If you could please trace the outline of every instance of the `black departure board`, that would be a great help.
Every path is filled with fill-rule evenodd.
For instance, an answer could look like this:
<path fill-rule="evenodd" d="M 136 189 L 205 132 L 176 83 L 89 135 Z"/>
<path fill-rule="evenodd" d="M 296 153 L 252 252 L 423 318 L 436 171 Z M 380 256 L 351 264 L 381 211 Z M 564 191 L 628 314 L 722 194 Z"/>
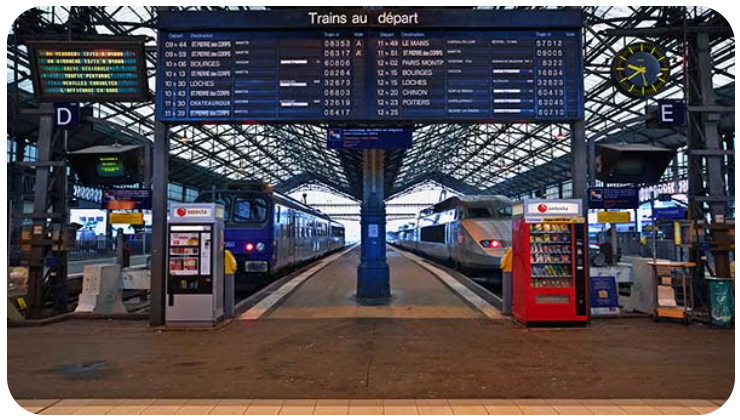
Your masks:
<path fill-rule="evenodd" d="M 143 39 L 124 40 L 118 38 L 102 41 L 28 41 L 35 96 L 41 102 L 67 101 L 102 102 L 136 102 L 149 100 L 149 89 L 147 81 Z"/>
<path fill-rule="evenodd" d="M 573 121 L 583 117 L 581 31 L 576 28 L 557 29 L 519 28 L 461 30 L 411 28 L 351 28 L 280 31 L 169 30 L 160 32 L 157 79 L 157 115 L 160 120 L 173 123 L 208 122 L 306 122 L 337 121 L 502 122 Z"/>

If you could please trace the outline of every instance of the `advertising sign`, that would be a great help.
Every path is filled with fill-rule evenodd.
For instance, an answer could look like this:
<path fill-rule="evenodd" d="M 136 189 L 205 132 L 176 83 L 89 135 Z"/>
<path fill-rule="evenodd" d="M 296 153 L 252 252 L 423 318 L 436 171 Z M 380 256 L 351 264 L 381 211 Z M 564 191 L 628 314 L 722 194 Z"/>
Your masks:
<path fill-rule="evenodd" d="M 599 211 L 597 214 L 597 219 L 599 223 L 630 223 L 631 219 L 631 216 L 629 212 L 617 212 Z"/>
<path fill-rule="evenodd" d="M 636 209 L 639 205 L 639 197 L 637 188 L 613 188 L 595 187 L 588 189 L 588 197 L 587 201 L 589 209 Z"/>
<path fill-rule="evenodd" d="M 654 209 L 654 215 L 653 213 L 654 218 L 659 219 L 668 219 L 672 220 L 679 219 L 685 219 L 685 209 L 681 207 L 669 207 L 667 208 L 658 208 Z"/>
<path fill-rule="evenodd" d="M 142 213 L 111 213 L 110 218 L 111 224 L 125 224 L 144 225 L 144 218 Z"/>
<path fill-rule="evenodd" d="M 132 210 L 151 209 L 152 207 L 151 189 L 106 189 L 103 191 L 102 202 L 103 209 L 114 210 Z"/>
<path fill-rule="evenodd" d="M 618 295 L 615 278 L 613 277 L 591 277 L 589 281 L 590 291 L 590 302 L 592 314 L 619 314 Z"/>

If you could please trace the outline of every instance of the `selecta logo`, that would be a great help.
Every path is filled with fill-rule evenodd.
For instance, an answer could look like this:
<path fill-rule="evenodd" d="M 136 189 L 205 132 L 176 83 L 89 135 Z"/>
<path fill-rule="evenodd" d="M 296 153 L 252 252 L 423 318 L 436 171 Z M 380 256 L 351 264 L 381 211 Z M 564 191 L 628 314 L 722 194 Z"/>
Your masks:
<path fill-rule="evenodd" d="M 211 214 L 209 209 L 203 208 L 176 208 L 175 211 L 176 216 L 181 218 L 190 217 L 207 217 Z"/>
<path fill-rule="evenodd" d="M 544 204 L 539 204 L 537 208 L 537 210 L 541 213 L 545 213 L 548 209 L 548 207 Z"/>

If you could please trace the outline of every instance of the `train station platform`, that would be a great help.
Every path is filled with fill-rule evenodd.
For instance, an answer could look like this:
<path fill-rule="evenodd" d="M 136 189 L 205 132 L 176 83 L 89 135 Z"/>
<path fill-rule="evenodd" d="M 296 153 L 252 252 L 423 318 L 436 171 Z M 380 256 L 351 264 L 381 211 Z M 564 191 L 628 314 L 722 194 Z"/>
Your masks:
<path fill-rule="evenodd" d="M 387 252 L 387 260 L 390 268 L 391 284 L 391 299 L 375 302 L 360 302 L 355 297 L 357 267 L 360 261 L 360 247 L 356 246 L 338 255 L 330 257 L 312 269 L 282 287 L 273 295 L 246 312 L 240 319 L 255 319 L 259 317 L 274 319 L 366 318 L 394 318 L 423 319 L 434 318 L 457 319 L 505 319 L 498 310 L 473 293 L 448 274 L 413 255 L 389 248 Z"/>
<path fill-rule="evenodd" d="M 502 316 L 492 307 L 462 297 L 448 271 L 409 254 L 389 250 L 393 296 L 387 306 L 362 306 L 353 297 L 359 249 L 351 249 L 310 266 L 286 279 L 234 321 L 214 330 L 153 330 L 145 320 L 97 320 L 73 319 L 41 326 L 9 328 L 7 349 L 8 387 L 13 398 L 41 414 L 101 413 L 120 414 L 230 413 L 235 414 L 384 414 L 490 414 L 589 414 L 697 414 L 714 410 L 732 394 L 735 375 L 734 330 L 715 330 L 704 326 L 657 323 L 645 318 L 595 319 L 585 328 L 528 329 Z"/>

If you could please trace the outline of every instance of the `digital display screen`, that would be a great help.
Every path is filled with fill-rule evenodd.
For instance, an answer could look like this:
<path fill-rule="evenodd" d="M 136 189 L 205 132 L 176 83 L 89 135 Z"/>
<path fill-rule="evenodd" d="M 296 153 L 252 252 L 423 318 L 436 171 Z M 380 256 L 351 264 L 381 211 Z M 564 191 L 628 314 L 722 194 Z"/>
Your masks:
<path fill-rule="evenodd" d="M 173 24 L 160 31 L 157 82 L 157 117 L 164 122 L 263 122 L 339 121 L 504 122 L 570 121 L 582 118 L 583 106 L 581 28 L 519 29 L 508 17 L 501 29 L 487 22 L 479 28 L 440 29 L 424 26 L 425 16 L 415 13 L 405 21 L 410 25 L 418 22 L 418 28 L 335 28 L 288 30 L 242 30 L 176 30 L 177 24 L 198 24 L 194 13 L 162 17 Z M 538 15 L 545 25 L 557 25 L 559 20 Z M 343 21 L 332 17 L 333 21 L 349 23 L 358 19 L 349 13 Z M 307 22 L 322 22 L 319 16 L 308 13 Z M 527 15 L 516 14 L 517 22 L 527 23 Z M 470 13 L 473 18 L 489 17 L 484 13 Z M 382 22 L 382 14 L 370 18 Z M 225 23 L 232 14 L 218 20 Z M 464 16 L 456 21 L 468 22 Z"/>
<path fill-rule="evenodd" d="M 116 178 L 125 176 L 125 169 L 121 160 L 118 156 L 102 156 L 97 158 L 96 165 L 96 171 L 98 177 L 105 178 Z"/>
<path fill-rule="evenodd" d="M 146 74 L 146 61 L 143 41 L 122 40 L 96 41 L 48 41 L 28 41 L 35 96 L 40 102 L 63 101 L 108 102 L 136 102 L 148 100 L 148 86 Z"/>
<path fill-rule="evenodd" d="M 352 150 L 375 149 L 407 149 L 412 147 L 413 129 L 412 125 L 402 127 L 327 127 L 327 149 Z"/>

